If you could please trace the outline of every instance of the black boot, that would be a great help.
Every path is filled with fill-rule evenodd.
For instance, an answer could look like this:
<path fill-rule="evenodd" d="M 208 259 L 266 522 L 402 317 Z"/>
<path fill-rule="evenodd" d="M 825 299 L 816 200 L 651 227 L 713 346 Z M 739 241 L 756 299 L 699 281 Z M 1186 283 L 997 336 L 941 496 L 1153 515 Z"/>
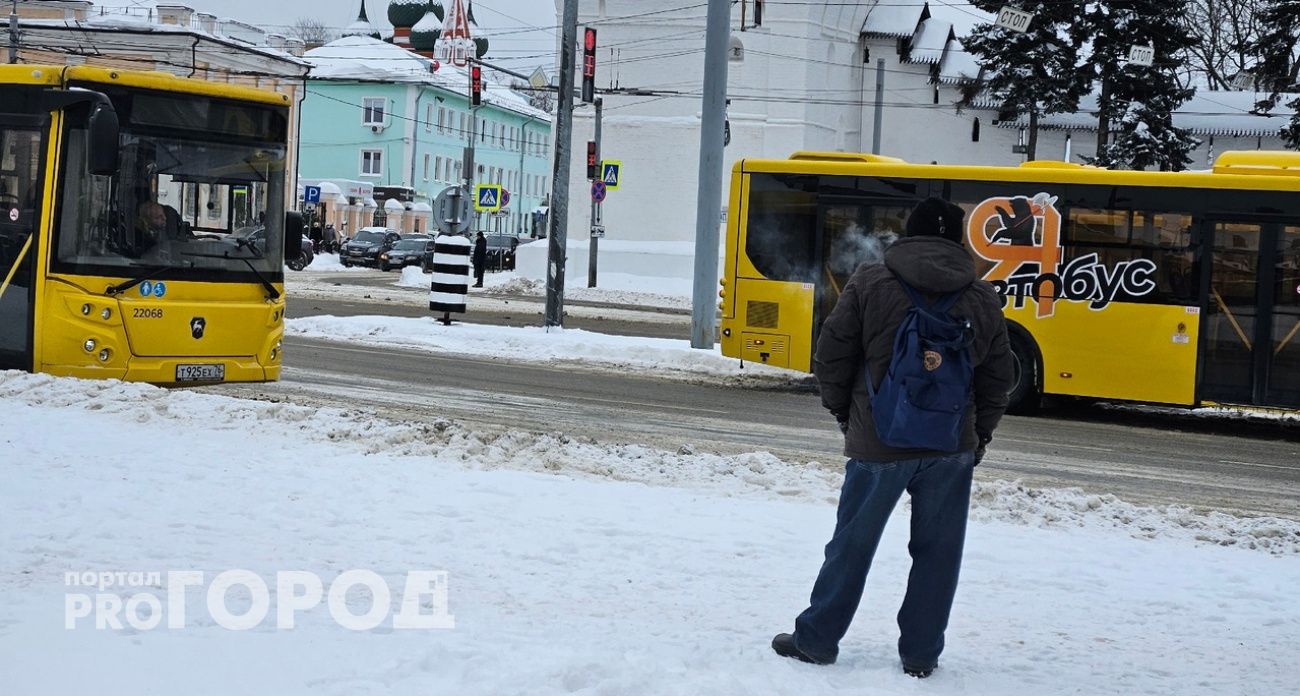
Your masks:
<path fill-rule="evenodd" d="M 933 672 L 936 666 L 921 668 L 904 665 L 903 670 L 905 674 L 911 677 L 922 679 L 929 677 Z"/>
<path fill-rule="evenodd" d="M 775 636 L 771 644 L 773 650 L 780 656 L 794 658 L 807 663 L 822 665 L 832 664 L 829 662 L 819 660 L 808 655 L 799 650 L 795 643 L 794 636 L 788 633 L 782 633 Z"/>

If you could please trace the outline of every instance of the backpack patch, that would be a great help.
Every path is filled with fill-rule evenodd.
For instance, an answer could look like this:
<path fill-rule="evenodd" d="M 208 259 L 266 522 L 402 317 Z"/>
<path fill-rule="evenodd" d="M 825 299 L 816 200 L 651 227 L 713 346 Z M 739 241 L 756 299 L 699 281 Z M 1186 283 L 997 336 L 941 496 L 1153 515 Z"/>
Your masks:
<path fill-rule="evenodd" d="M 873 420 L 879 439 L 886 445 L 897 448 L 929 450 L 948 453 L 959 451 L 962 424 L 973 385 L 973 366 L 970 351 L 973 335 L 969 320 L 950 317 L 948 312 L 964 292 L 964 288 L 944 296 L 932 304 L 926 303 L 912 287 L 897 279 L 913 304 L 896 331 L 891 361 L 879 387 L 873 386 L 869 370 L 865 370 Z"/>

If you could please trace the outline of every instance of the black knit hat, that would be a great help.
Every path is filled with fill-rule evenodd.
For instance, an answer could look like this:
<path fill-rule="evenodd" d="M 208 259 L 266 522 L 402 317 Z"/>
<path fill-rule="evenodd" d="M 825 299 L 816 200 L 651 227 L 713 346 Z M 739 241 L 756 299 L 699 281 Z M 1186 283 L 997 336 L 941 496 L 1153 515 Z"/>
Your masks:
<path fill-rule="evenodd" d="M 963 241 L 963 225 L 965 213 L 961 208 L 940 198 L 931 197 L 920 202 L 912 211 L 906 223 L 906 236 L 937 236 L 959 244 Z"/>

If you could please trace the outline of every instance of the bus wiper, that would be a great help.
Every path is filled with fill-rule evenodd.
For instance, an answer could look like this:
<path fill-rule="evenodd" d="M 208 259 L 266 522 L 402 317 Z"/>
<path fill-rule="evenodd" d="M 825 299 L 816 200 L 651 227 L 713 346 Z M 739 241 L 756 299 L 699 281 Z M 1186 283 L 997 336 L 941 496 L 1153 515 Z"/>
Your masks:
<path fill-rule="evenodd" d="M 258 249 L 252 240 L 238 237 L 234 238 L 238 249 L 239 248 L 247 247 L 258 259 L 264 258 L 264 254 Z"/>
<path fill-rule="evenodd" d="M 230 260 L 235 259 L 243 261 L 254 274 L 266 290 L 270 300 L 276 300 L 281 296 L 279 292 L 251 262 L 250 258 L 245 256 L 231 256 L 228 252 L 221 254 L 207 254 L 191 252 L 181 252 L 183 256 L 188 256 L 202 258 L 213 258 Z M 258 260 L 265 257 L 257 256 Z"/>
<path fill-rule="evenodd" d="M 109 296 L 115 296 L 132 288 L 141 283 L 154 277 L 171 268 L 170 266 L 153 266 L 148 272 L 124 282 L 107 288 L 105 294 Z"/>

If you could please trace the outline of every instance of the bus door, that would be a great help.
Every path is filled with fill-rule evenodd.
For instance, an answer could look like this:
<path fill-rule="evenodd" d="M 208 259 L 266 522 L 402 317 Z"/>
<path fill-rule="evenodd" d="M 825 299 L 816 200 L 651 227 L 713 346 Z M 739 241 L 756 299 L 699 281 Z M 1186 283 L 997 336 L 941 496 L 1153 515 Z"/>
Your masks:
<path fill-rule="evenodd" d="M 1245 221 L 1211 220 L 1206 224 L 1213 233 L 1202 329 L 1201 400 L 1287 407 L 1300 407 L 1300 221 Z"/>
<path fill-rule="evenodd" d="M 35 275 L 38 239 L 36 235 L 41 199 L 39 180 L 39 165 L 42 158 L 40 132 L 34 119 L 0 115 L 0 369 L 32 370 L 33 321 L 35 306 Z"/>
<path fill-rule="evenodd" d="M 914 203 L 895 200 L 846 199 L 823 197 L 818 205 L 818 246 L 821 260 L 817 282 L 817 312 L 813 325 L 818 328 L 834 307 L 844 286 L 857 268 L 864 263 L 882 263 L 884 248 L 903 234 L 906 219 Z"/>

